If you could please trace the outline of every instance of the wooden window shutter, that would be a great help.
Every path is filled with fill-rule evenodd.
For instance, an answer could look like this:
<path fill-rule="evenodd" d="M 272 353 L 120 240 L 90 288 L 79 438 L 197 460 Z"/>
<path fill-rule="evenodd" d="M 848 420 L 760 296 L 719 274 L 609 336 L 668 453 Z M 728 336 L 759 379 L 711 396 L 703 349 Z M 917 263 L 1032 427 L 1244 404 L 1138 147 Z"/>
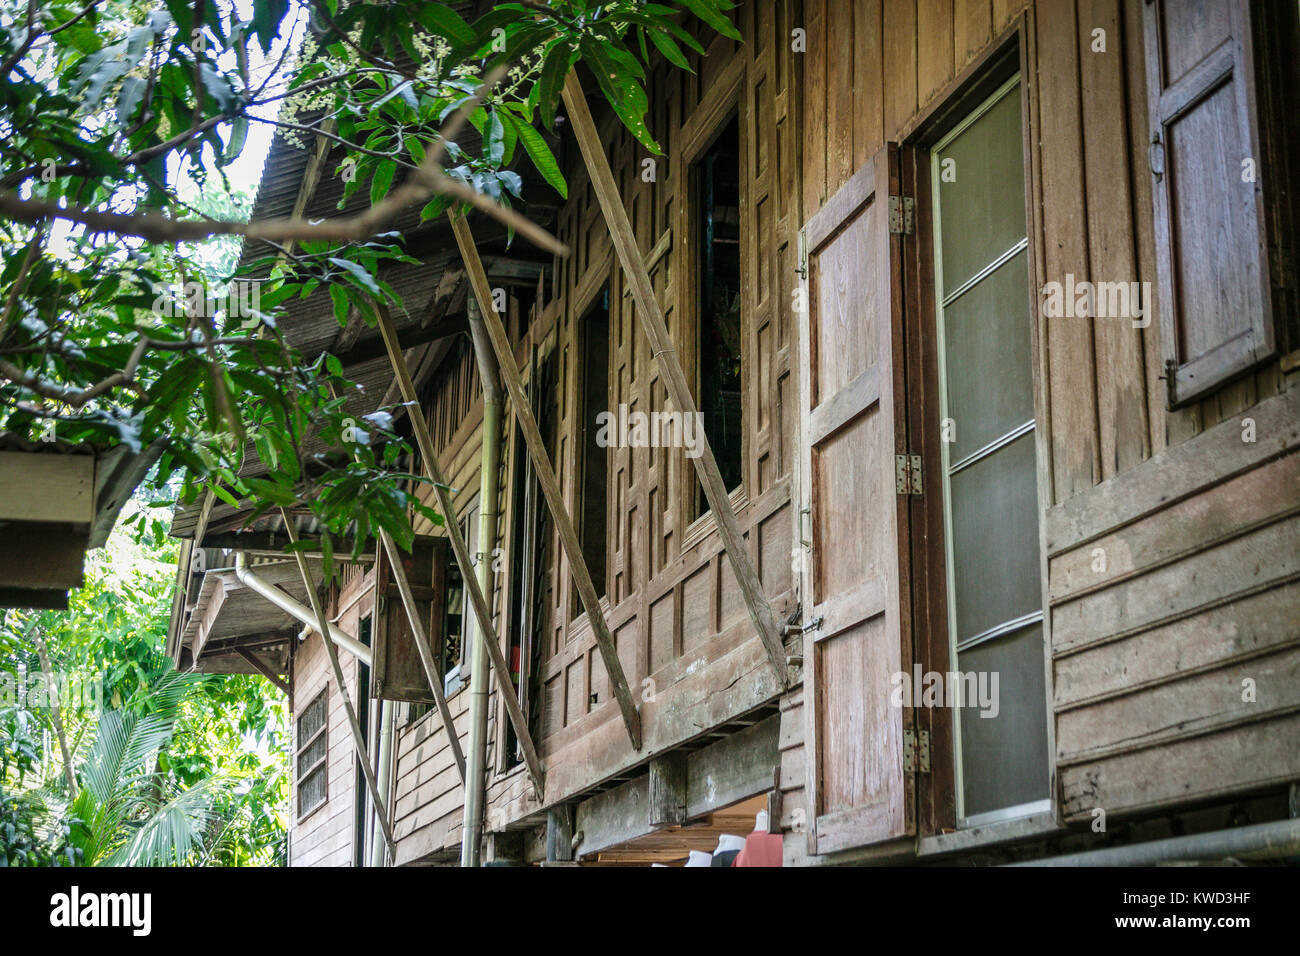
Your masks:
<path fill-rule="evenodd" d="M 376 592 L 373 632 L 372 696 L 376 698 L 434 704 L 435 699 L 429 686 L 415 641 L 415 637 L 385 551 L 381 548 L 377 557 Z M 402 552 L 401 557 L 421 619 L 424 625 L 433 661 L 438 661 L 445 601 L 448 543 L 446 538 L 417 538 L 412 552 Z"/>
<path fill-rule="evenodd" d="M 1157 303 L 1170 406 L 1187 403 L 1273 355 L 1275 340 L 1265 208 L 1264 167 L 1259 131 L 1250 14 L 1245 0 L 1149 0 L 1144 4 L 1149 128 L 1149 159 L 1152 178 L 1157 265 Z"/>
<path fill-rule="evenodd" d="M 912 709 L 893 705 L 894 674 L 910 672 L 913 657 L 908 570 L 910 493 L 898 493 L 896 461 L 907 454 L 903 381 L 903 246 L 907 204 L 889 199 L 899 193 L 899 150 L 889 143 L 805 224 L 807 307 L 800 315 L 801 383 L 800 496 L 811 517 L 812 548 L 803 593 L 806 621 L 821 622 L 805 635 L 805 749 L 809 853 L 821 854 L 915 834 L 915 774 L 905 769 L 904 733 L 914 730 Z"/>

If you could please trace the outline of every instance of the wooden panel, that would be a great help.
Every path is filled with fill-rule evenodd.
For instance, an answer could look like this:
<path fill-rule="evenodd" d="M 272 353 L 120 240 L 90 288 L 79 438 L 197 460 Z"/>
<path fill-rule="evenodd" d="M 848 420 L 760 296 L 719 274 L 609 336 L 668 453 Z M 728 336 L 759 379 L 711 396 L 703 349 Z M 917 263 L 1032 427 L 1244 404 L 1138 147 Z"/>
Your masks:
<path fill-rule="evenodd" d="M 1090 274 L 1095 282 L 1123 283 L 1129 289 L 1138 279 L 1132 219 L 1115 211 L 1132 209 L 1128 175 L 1124 63 L 1121 54 L 1126 41 L 1119 15 L 1119 0 L 1080 0 L 1078 13 L 1085 177 L 1090 189 L 1087 211 Z M 1150 320 L 1145 314 L 1151 303 L 1142 301 L 1143 318 L 1112 317 L 1094 322 L 1101 479 L 1135 466 L 1150 455 L 1146 409 L 1146 391 L 1140 327 Z M 1103 30 L 1104 50 L 1094 49 L 1094 30 Z M 1106 183 L 1105 193 L 1093 193 L 1094 187 Z"/>
<path fill-rule="evenodd" d="M 1255 100 L 1253 46 L 1246 0 L 1200 0 L 1196 3 L 1162 0 L 1146 5 L 1145 23 L 1149 140 L 1151 150 L 1159 294 L 1167 306 L 1162 311 L 1162 355 L 1174 368 L 1170 397 L 1181 404 L 1218 386 L 1274 354 L 1274 341 L 1263 191 L 1243 170 L 1243 161 L 1257 161 L 1261 154 Z"/>
<path fill-rule="evenodd" d="M 1087 205 L 1085 200 L 1076 14 L 1074 2 L 1040 4 L 1036 9 L 1038 61 L 1051 64 L 1050 79 L 1039 86 L 1043 236 L 1045 255 L 1045 282 L 1065 283 L 1068 273 L 1079 283 L 1090 276 L 1086 233 Z M 1096 403 L 1078 398 L 1092 394 L 1096 386 L 1091 319 L 1059 317 L 1043 323 L 1049 367 L 1045 370 L 1050 399 L 1051 443 L 1055 501 L 1061 501 L 1096 484 L 1100 475 Z"/>
<path fill-rule="evenodd" d="M 902 733 L 911 714 L 889 704 L 889 675 L 906 669 L 911 663 L 910 600 L 907 596 L 908 497 L 895 493 L 894 457 L 906 443 L 902 360 L 902 242 L 889 233 L 885 198 L 898 190 L 898 150 L 890 144 L 805 225 L 809 255 L 809 307 L 800 324 L 801 365 L 812 370 L 801 397 L 805 507 L 811 512 L 812 554 L 807 619 L 822 622 L 805 637 L 805 685 L 812 691 L 805 719 L 809 813 L 808 852 L 818 854 L 893 839 L 914 831 L 914 779 L 902 769 Z M 843 405 L 822 432 L 809 431 L 818 407 Z M 879 385 L 866 389 L 856 386 L 868 374 Z"/>
<path fill-rule="evenodd" d="M 954 21 L 953 0 L 917 0 L 917 97 L 919 105 L 928 103 L 953 75 L 954 41 Z"/>
<path fill-rule="evenodd" d="M 1099 806 L 1114 814 L 1144 811 L 1291 782 L 1300 776 L 1300 749 L 1294 744 L 1300 737 L 1300 716 L 1295 713 L 1245 727 L 1188 738 L 1160 748 L 1149 748 L 1101 761 L 1065 768 L 1060 774 L 1063 813 L 1068 821 L 1090 819 L 1092 810 Z"/>
<path fill-rule="evenodd" d="M 374 662 L 372 668 L 372 696 L 389 700 L 431 703 L 435 701 L 415 642 L 416 638 L 385 553 L 378 562 L 377 592 L 383 599 L 383 613 L 376 616 L 373 632 Z M 401 552 L 402 561 L 425 632 L 428 648 L 434 660 L 438 661 L 446 593 L 447 539 L 439 539 L 418 541 L 413 552 Z"/>
<path fill-rule="evenodd" d="M 0 451 L 0 520 L 13 521 L 91 523 L 95 515 L 95 458 L 91 455 Z"/>
<path fill-rule="evenodd" d="M 1253 589 L 1273 586 L 1300 572 L 1300 518 L 1294 517 L 1232 539 L 1180 562 L 1157 568 L 1128 586 L 1090 592 L 1077 599 L 1052 607 L 1053 648 L 1061 650 L 1132 633 L 1205 610 Z"/>

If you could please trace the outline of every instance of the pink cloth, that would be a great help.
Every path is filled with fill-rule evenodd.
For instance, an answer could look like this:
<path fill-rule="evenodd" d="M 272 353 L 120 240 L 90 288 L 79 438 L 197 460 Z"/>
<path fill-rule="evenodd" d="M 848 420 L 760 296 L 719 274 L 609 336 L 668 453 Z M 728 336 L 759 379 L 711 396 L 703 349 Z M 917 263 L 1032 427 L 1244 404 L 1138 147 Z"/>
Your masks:
<path fill-rule="evenodd" d="M 734 862 L 735 867 L 783 867 L 782 836 L 765 832 L 754 832 L 747 837 L 745 848 L 741 850 Z"/>

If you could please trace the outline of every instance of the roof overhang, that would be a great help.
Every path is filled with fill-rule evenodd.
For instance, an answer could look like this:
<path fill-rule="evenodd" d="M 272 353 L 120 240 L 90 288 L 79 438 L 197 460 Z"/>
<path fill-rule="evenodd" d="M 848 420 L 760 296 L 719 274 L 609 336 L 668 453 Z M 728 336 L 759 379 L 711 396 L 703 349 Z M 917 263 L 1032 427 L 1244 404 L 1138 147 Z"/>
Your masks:
<path fill-rule="evenodd" d="M 86 444 L 29 442 L 12 435 L 0 435 L 0 607 L 67 608 L 68 591 L 83 586 L 85 551 L 104 546 L 123 506 L 166 446 L 161 440 L 137 452 L 126 444 L 108 447 Z"/>

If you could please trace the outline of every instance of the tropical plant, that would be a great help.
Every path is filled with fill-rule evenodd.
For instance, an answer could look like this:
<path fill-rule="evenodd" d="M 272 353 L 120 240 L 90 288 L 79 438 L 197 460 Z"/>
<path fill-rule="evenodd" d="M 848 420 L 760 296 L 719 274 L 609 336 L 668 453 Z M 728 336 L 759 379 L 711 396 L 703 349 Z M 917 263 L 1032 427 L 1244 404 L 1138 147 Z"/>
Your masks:
<path fill-rule="evenodd" d="M 645 71 L 657 56 L 689 69 L 686 49 L 704 50 L 683 15 L 734 38 L 729 0 L 500 2 L 473 24 L 436 0 L 194 0 L 0 0 L 0 429 L 73 441 L 166 445 L 153 482 L 192 498 L 205 488 L 228 502 L 308 507 L 330 533 L 351 529 L 359 549 L 375 525 L 407 544 L 412 511 L 425 511 L 397 464 L 408 450 L 381 414 L 356 430 L 344 416 L 344 397 L 352 387 L 332 357 L 309 361 L 286 346 L 275 323 L 285 301 L 323 290 L 341 323 L 354 313 L 373 324 L 377 307 L 404 307 L 381 273 L 386 264 L 408 261 L 403 236 L 386 231 L 396 211 L 418 204 L 425 220 L 474 205 L 546 248 L 561 250 L 553 238 L 508 207 L 522 192 L 519 163 L 526 160 L 562 196 L 567 186 L 545 135 L 554 124 L 564 78 L 579 62 L 587 65 L 610 106 L 649 152 L 660 150 L 646 125 Z M 348 194 L 364 189 L 371 205 L 355 215 L 327 219 L 248 222 L 249 198 L 227 179 L 256 125 L 343 147 Z M 250 302 L 234 269 L 234 236 L 258 242 L 267 255 L 251 265 L 259 294 Z M 250 445 L 267 470 L 256 480 L 238 474 Z M 309 456 L 303 449 L 309 436 L 323 437 L 329 448 Z M 476 130 L 479 146 L 465 147 L 467 127 Z"/>

